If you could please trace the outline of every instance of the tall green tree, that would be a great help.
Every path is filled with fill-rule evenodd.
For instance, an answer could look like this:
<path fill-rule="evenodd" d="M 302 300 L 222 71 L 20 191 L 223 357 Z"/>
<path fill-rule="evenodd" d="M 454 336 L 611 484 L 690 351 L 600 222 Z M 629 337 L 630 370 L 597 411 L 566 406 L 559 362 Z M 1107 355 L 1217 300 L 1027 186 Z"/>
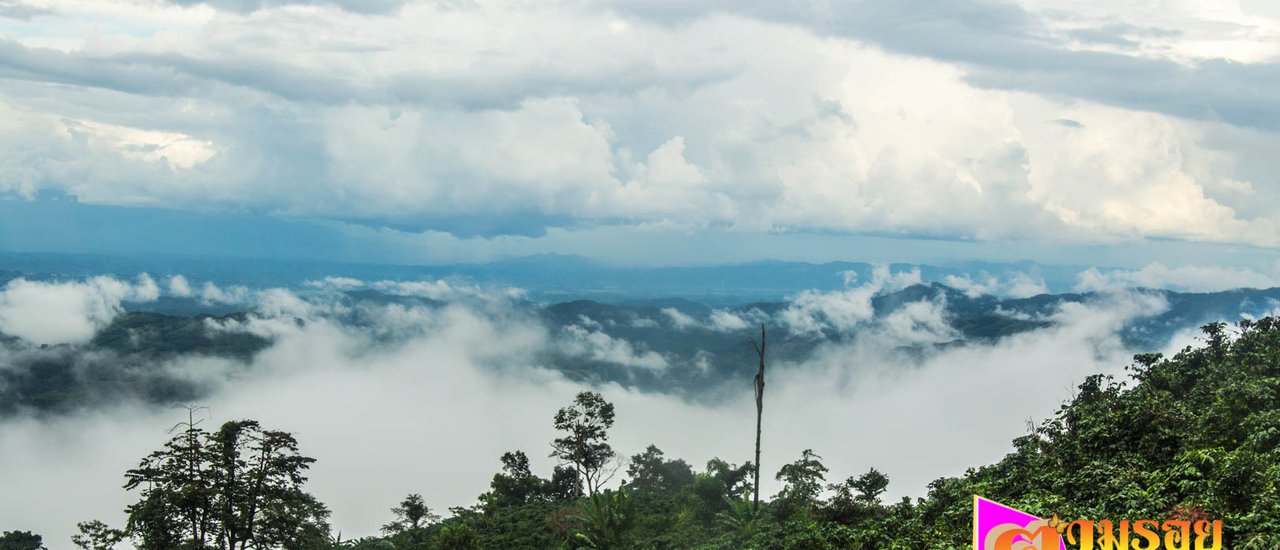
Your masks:
<path fill-rule="evenodd" d="M 820 457 L 810 449 L 805 449 L 800 459 L 783 466 L 776 475 L 776 479 L 785 483 L 784 487 L 778 496 L 779 506 L 779 515 L 785 518 L 814 506 L 822 489 L 822 482 L 828 470 L 822 463 Z"/>
<path fill-rule="evenodd" d="M 490 483 L 490 491 L 481 496 L 482 503 L 488 509 L 523 505 L 543 499 L 547 496 L 546 486 L 548 482 L 532 473 L 528 456 L 523 452 L 518 450 L 502 454 L 500 459 L 503 465 L 503 471 L 495 474 Z"/>
<path fill-rule="evenodd" d="M 432 512 L 420 494 L 409 494 L 398 506 L 391 509 L 396 519 L 382 527 L 383 532 L 389 534 L 395 534 L 412 531 L 416 531 L 435 523 L 439 521 L 440 516 Z"/>
<path fill-rule="evenodd" d="M 648 492 L 671 492 L 693 483 L 694 475 L 692 468 L 683 460 L 666 460 L 662 451 L 654 445 L 649 445 L 644 452 L 632 456 L 627 471 L 629 487 L 637 491 Z"/>
<path fill-rule="evenodd" d="M 327 508 L 304 490 L 305 472 L 315 460 L 299 454 L 297 440 L 287 432 L 262 429 L 257 421 L 245 420 L 224 423 L 216 432 L 205 432 L 191 422 L 163 448 L 143 459 L 138 467 L 127 471 L 125 489 L 140 491 L 139 501 L 126 509 L 128 520 L 126 531 L 139 549 L 210 549 L 233 550 L 310 547 L 328 540 Z"/>
<path fill-rule="evenodd" d="M 889 477 L 872 467 L 868 472 L 856 477 L 850 477 L 841 483 L 826 486 L 834 494 L 822 508 L 823 516 L 828 520 L 849 525 L 876 517 L 883 509 L 879 496 L 884 493 L 889 483 Z"/>
<path fill-rule="evenodd" d="M 714 519 L 717 514 L 728 509 L 730 500 L 744 494 L 749 494 L 753 488 L 751 477 L 754 471 L 753 466 L 749 463 L 738 466 L 717 458 L 713 458 L 708 461 L 705 471 L 696 474 L 693 483 L 688 489 L 693 497 L 693 515 L 704 522 Z M 753 503 L 752 510 L 757 510 Z"/>
<path fill-rule="evenodd" d="M 581 497 L 584 487 L 588 494 L 594 495 L 610 473 L 606 468 L 616 454 L 608 442 L 608 431 L 614 423 L 614 406 L 596 392 L 580 392 L 571 405 L 560 409 L 554 417 L 554 425 L 557 430 L 565 432 L 565 436 L 555 439 L 552 444 L 553 450 L 550 456 L 574 467 L 577 494 Z"/>

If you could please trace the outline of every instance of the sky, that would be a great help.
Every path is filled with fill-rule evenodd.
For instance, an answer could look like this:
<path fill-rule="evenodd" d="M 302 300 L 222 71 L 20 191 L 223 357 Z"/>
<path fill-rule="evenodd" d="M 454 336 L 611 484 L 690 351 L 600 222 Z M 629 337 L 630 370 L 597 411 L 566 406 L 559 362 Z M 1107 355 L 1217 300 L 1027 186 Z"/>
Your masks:
<path fill-rule="evenodd" d="M 897 261 L 1017 260 L 1135 268 L 1228 266 L 1276 275 L 1280 231 L 1280 7 L 1268 0 L 1043 1 L 803 0 L 677 1 L 297 0 L 0 0 L 0 249 L 31 251 L 221 254 L 417 263 L 472 261 L 550 252 L 647 265 L 741 262 L 762 259 Z"/>

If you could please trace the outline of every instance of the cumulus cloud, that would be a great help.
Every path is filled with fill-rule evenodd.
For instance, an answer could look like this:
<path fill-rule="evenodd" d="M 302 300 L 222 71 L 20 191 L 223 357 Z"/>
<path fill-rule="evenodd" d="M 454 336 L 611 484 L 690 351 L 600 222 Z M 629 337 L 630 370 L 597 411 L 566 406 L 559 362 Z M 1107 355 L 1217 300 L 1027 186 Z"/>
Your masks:
<path fill-rule="evenodd" d="M 248 304 L 252 303 L 256 292 L 245 286 L 241 285 L 234 285 L 222 287 L 212 282 L 205 282 L 201 288 L 199 295 L 200 301 L 211 304 L 226 304 L 233 305 Z"/>
<path fill-rule="evenodd" d="M 999 287 L 999 283 L 996 277 L 984 272 L 978 275 L 976 279 L 967 274 L 963 275 L 946 275 L 943 280 L 946 285 L 961 291 L 968 297 L 973 298 L 988 295 L 995 294 Z"/>
<path fill-rule="evenodd" d="M 666 316 L 672 325 L 679 330 L 683 330 L 695 327 L 699 327 L 701 324 L 691 316 L 684 313 L 675 308 L 668 307 L 660 310 L 662 314 Z"/>
<path fill-rule="evenodd" d="M 193 291 L 187 278 L 181 275 L 175 275 L 170 277 L 168 284 L 168 290 L 169 294 L 178 297 L 188 297 L 192 295 Z"/>
<path fill-rule="evenodd" d="M 960 334 L 946 321 L 946 301 L 941 295 L 933 299 L 911 302 L 889 313 L 876 328 L 879 333 L 875 336 L 894 346 L 914 346 L 939 344 L 959 339 Z"/>
<path fill-rule="evenodd" d="M 1025 298 L 1047 293 L 1048 289 L 1043 279 L 1021 272 L 1017 272 L 1006 275 L 1002 281 L 995 276 L 985 272 L 981 272 L 976 277 L 968 274 L 956 275 L 946 275 L 942 282 L 948 286 L 960 291 L 970 298 L 975 298 L 987 295 L 1005 296 L 1015 298 Z"/>
<path fill-rule="evenodd" d="M 630 367 L 657 370 L 663 369 L 669 366 L 668 361 L 661 355 L 650 350 L 638 351 L 633 344 L 623 339 L 613 337 L 601 330 L 597 322 L 594 328 L 575 324 L 564 328 L 562 332 L 563 337 L 560 341 L 560 346 L 568 355 L 588 358 L 592 360 Z"/>
<path fill-rule="evenodd" d="M 721 309 L 714 309 L 710 315 L 708 321 L 708 325 L 712 330 L 720 332 L 729 332 L 748 328 L 750 325 L 746 319 L 732 312 Z"/>
<path fill-rule="evenodd" d="M 1043 279 L 1038 278 L 1024 273 L 1015 273 L 1009 277 L 1004 295 L 1015 298 L 1026 298 L 1044 294 L 1048 294 L 1049 290 Z"/>
<path fill-rule="evenodd" d="M 872 299 L 881 292 L 897 290 L 922 283 L 919 268 L 903 272 L 892 272 L 888 266 L 878 266 L 872 270 L 871 279 L 862 285 L 834 292 L 805 291 L 791 299 L 789 306 L 778 314 L 779 321 L 793 333 L 818 335 L 824 330 L 847 332 L 873 318 L 875 314 Z"/>
<path fill-rule="evenodd" d="M 147 302 L 156 300 L 160 294 L 159 288 L 151 277 L 143 274 L 132 283 L 109 277 L 95 277 L 85 281 L 69 282 L 52 282 L 31 281 L 20 278 L 11 281 L 0 290 L 0 333 L 10 334 L 37 345 L 86 343 L 103 327 L 123 311 L 122 301 Z"/>
<path fill-rule="evenodd" d="M 1261 67 L 1219 67 L 1208 61 L 1193 71 L 1168 60 L 1147 62 L 1178 36 L 1127 28 L 1118 35 L 1148 41 L 1142 56 L 1081 50 L 1067 40 L 1073 23 L 1036 2 L 969 6 L 992 17 L 962 17 L 962 8 L 881 1 L 824 9 L 756 2 L 686 7 L 667 3 L 559 4 L 543 9 L 525 3 L 378 2 L 354 16 L 355 2 L 207 1 L 213 8 L 145 10 L 138 4 L 58 11 L 40 40 L 21 33 L 0 45 L 6 83 L 0 97 L 0 192 L 30 198 L 45 188 L 65 192 L 85 202 L 270 213 L 466 235 L 542 235 L 548 228 L 611 225 L 748 232 L 844 232 L 991 240 L 1015 238 L 1102 242 L 1149 238 L 1276 245 L 1280 241 L 1280 190 L 1270 183 L 1277 133 L 1240 122 L 1270 117 L 1278 107 L 1246 77 Z M 1206 93 L 1218 110 L 1183 104 L 1160 113 L 1172 100 L 1155 92 L 1129 101 L 1080 89 L 1089 102 L 1062 98 L 1089 74 L 1109 71 L 1108 56 L 1120 56 L 1151 73 L 1154 87 L 1180 90 L 1183 72 L 1218 91 L 1220 72 L 1239 85 L 1239 102 Z M 1055 68 L 1031 91 L 1001 91 L 1011 71 L 1022 77 L 1041 60 Z M 135 25 L 105 25 L 86 50 L 78 30 L 125 17 Z M 924 21 L 947 22 L 942 33 L 910 27 L 916 11 Z M 1084 21 L 1102 21 L 1109 8 L 1093 6 Z M 1220 113 L 1226 121 L 1185 118 L 1201 111 Z M 1236 103 L 1268 116 L 1244 117 Z M 1127 94 L 1133 73 L 1122 71 Z"/>

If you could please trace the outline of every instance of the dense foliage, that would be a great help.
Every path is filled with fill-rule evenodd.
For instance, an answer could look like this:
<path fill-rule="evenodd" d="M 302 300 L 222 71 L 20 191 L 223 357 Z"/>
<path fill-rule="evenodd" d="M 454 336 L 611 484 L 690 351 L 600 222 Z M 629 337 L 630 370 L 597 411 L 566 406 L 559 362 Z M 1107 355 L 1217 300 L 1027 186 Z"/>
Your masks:
<path fill-rule="evenodd" d="M 244 550 L 248 548 L 312 548 L 328 542 L 327 508 L 302 489 L 304 474 L 314 460 L 297 453 L 297 440 L 289 433 L 262 429 L 256 421 L 229 421 L 214 432 L 206 432 L 192 421 L 162 449 L 143 459 L 137 468 L 127 471 L 125 488 L 140 491 L 140 500 L 129 508 L 126 530 L 139 550 Z M 82 534 L 90 534 L 82 523 Z"/>
<path fill-rule="evenodd" d="M 1013 442 L 1014 451 L 997 463 L 931 483 L 926 498 L 883 502 L 890 479 L 876 469 L 860 474 L 834 471 L 811 449 L 775 473 L 785 489 L 756 508 L 750 501 L 752 466 L 713 459 L 700 471 L 652 446 L 630 458 L 621 488 L 581 492 L 581 456 L 569 452 L 548 480 L 531 472 L 526 454 L 516 450 L 501 456 L 502 468 L 474 507 L 453 509 L 443 521 L 427 507 L 429 499 L 413 493 L 391 511 L 384 536 L 345 541 L 323 540 L 325 509 L 301 492 L 299 473 L 307 463 L 288 434 L 263 431 L 252 423 L 230 423 L 214 435 L 190 427 L 128 475 L 132 486 L 147 486 L 123 533 L 146 545 L 151 528 L 167 529 L 171 548 L 192 539 L 190 526 L 209 522 L 213 533 L 243 519 L 243 514 L 222 515 L 223 506 L 244 507 L 248 496 L 226 484 L 228 450 L 241 444 L 237 431 L 257 433 L 244 450 L 283 449 L 281 461 L 259 462 L 243 471 L 280 481 L 272 499 L 282 518 L 299 511 L 292 533 L 309 532 L 313 537 L 250 537 L 247 548 L 331 548 L 392 550 L 597 548 L 626 549 L 961 549 L 969 546 L 973 494 L 979 494 L 1037 514 L 1090 519 L 1223 519 L 1227 529 L 1226 549 L 1280 549 L 1280 319 L 1267 318 L 1230 327 L 1220 323 L 1205 326 L 1203 343 L 1167 358 L 1152 354 L 1137 355 L 1124 381 L 1096 375 L 1083 381 L 1076 396 L 1047 421 Z M 607 408 L 609 421 L 594 425 L 590 441 L 604 443 L 613 407 L 591 392 L 555 416 L 559 427 L 572 409 L 599 419 Z M 225 535 L 208 537 L 197 548 L 220 548 Z M 199 464 L 196 478 L 207 480 L 192 484 L 191 464 Z M 93 533 L 108 530 L 100 524 L 87 524 Z"/>

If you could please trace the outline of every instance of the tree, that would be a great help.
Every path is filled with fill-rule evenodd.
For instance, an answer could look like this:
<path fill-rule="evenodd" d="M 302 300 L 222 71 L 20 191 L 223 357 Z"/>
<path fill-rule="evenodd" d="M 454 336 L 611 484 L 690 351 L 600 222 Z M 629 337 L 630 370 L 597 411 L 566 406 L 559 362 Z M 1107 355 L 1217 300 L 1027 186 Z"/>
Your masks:
<path fill-rule="evenodd" d="M 594 494 L 606 479 L 605 467 L 616 455 L 608 442 L 608 429 L 614 424 L 614 407 L 597 392 L 581 392 L 576 396 L 572 405 L 559 410 L 554 417 L 554 425 L 557 430 L 567 432 L 565 436 L 554 440 L 551 456 L 573 466 L 575 474 L 576 494 L 581 497 L 584 485 L 589 495 Z"/>
<path fill-rule="evenodd" d="M 475 529 L 468 522 L 455 525 L 442 527 L 436 537 L 432 546 L 432 550 L 476 550 L 480 548 L 479 537 Z"/>
<path fill-rule="evenodd" d="M 542 494 L 548 499 L 554 501 L 562 501 L 576 498 L 580 487 L 577 481 L 577 472 L 574 467 L 561 465 L 554 468 L 552 477 L 544 483 Z"/>
<path fill-rule="evenodd" d="M 643 453 L 633 455 L 627 470 L 629 478 L 629 486 L 638 491 L 655 492 L 670 492 L 693 483 L 694 479 L 694 474 L 691 467 L 683 460 L 665 460 L 663 452 L 654 445 L 649 445 Z"/>
<path fill-rule="evenodd" d="M 824 479 L 824 475 L 828 470 L 821 462 L 821 457 L 817 455 L 810 449 L 804 449 L 801 458 L 794 462 L 784 465 L 776 475 L 776 479 L 785 483 L 784 487 L 777 497 L 780 505 L 780 516 L 789 517 L 795 513 L 812 505 L 816 500 L 822 489 L 821 483 Z"/>
<path fill-rule="evenodd" d="M 140 550 L 162 550 L 175 547 L 206 548 L 211 537 L 214 510 L 211 466 L 214 462 L 212 447 L 207 444 L 210 434 L 199 426 L 204 420 L 196 420 L 195 413 L 203 407 L 185 406 L 188 416 L 188 420 L 177 424 L 170 429 L 171 433 L 180 429 L 180 433 L 165 444 L 165 448 L 152 454 L 143 461 L 139 468 L 126 473 L 127 482 L 124 488 L 131 490 L 146 483 L 140 501 L 125 510 L 129 514 L 126 532 L 138 541 Z"/>
<path fill-rule="evenodd" d="M 78 547 L 84 550 L 113 550 L 116 544 L 122 541 L 126 536 L 124 532 L 110 527 L 98 520 L 82 522 L 77 525 L 79 533 L 72 536 L 73 543 Z"/>
<path fill-rule="evenodd" d="M 418 530 L 439 521 L 440 517 L 431 511 L 420 494 L 410 494 L 401 502 L 400 506 L 390 509 L 397 519 L 382 527 L 382 531 L 390 535 Z"/>
<path fill-rule="evenodd" d="M 718 513 L 727 509 L 729 500 L 752 490 L 751 476 L 754 470 L 750 463 L 737 466 L 718 458 L 713 458 L 707 462 L 706 471 L 696 474 L 690 490 L 696 499 L 694 513 L 701 520 L 708 521 L 715 517 Z"/>
<path fill-rule="evenodd" d="M 758 512 L 759 506 L 759 487 L 761 444 L 761 432 L 766 363 L 765 359 L 766 347 L 766 339 L 765 326 L 761 322 L 761 335 L 759 344 L 753 343 L 759 360 L 759 370 L 754 379 L 754 386 L 756 410 L 756 430 L 754 464 L 755 468 L 753 485 L 754 489 L 753 506 Z"/>
<path fill-rule="evenodd" d="M 822 509 L 826 518 L 842 524 L 851 525 L 876 516 L 883 510 L 879 497 L 887 488 L 889 481 L 888 477 L 872 467 L 869 471 L 858 477 L 850 477 L 842 483 L 829 485 L 826 487 L 834 493 L 829 501 Z"/>
<path fill-rule="evenodd" d="M 9 531 L 0 536 L 0 550 L 45 550 L 41 536 L 28 531 Z"/>
<path fill-rule="evenodd" d="M 502 454 L 500 459 L 503 465 L 503 471 L 494 475 L 490 485 L 491 490 L 480 497 L 487 509 L 522 505 L 543 499 L 547 482 L 532 473 L 527 455 L 519 450 Z"/>
<path fill-rule="evenodd" d="M 871 468 L 868 472 L 857 478 L 850 478 L 846 483 L 848 487 L 858 492 L 855 498 L 862 501 L 872 503 L 879 502 L 879 496 L 885 492 L 889 483 L 888 477 L 874 468 Z"/>
<path fill-rule="evenodd" d="M 183 432 L 126 473 L 126 490 L 140 490 L 140 500 L 126 509 L 128 520 L 126 531 L 140 550 L 179 548 L 237 550 L 284 547 L 292 548 L 316 545 L 328 540 L 327 508 L 302 489 L 304 473 L 315 460 L 298 454 L 297 440 L 288 432 L 265 430 L 255 421 L 245 420 L 224 423 L 217 432 L 208 433 L 189 420 Z"/>

